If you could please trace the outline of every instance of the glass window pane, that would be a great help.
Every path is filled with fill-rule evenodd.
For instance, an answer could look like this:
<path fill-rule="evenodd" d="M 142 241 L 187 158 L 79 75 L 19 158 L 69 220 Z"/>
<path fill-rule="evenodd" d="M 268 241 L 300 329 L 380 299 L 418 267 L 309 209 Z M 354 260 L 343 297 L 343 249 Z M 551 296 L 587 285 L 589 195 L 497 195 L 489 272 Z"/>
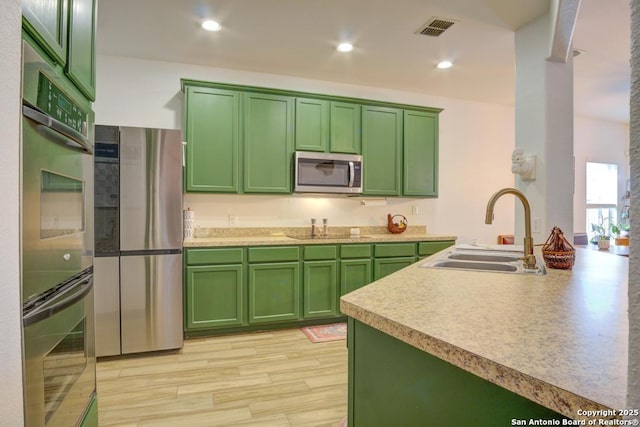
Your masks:
<path fill-rule="evenodd" d="M 613 164 L 597 163 L 587 162 L 586 167 L 586 204 L 617 204 L 617 184 L 618 178 L 617 169 L 617 165 Z"/>

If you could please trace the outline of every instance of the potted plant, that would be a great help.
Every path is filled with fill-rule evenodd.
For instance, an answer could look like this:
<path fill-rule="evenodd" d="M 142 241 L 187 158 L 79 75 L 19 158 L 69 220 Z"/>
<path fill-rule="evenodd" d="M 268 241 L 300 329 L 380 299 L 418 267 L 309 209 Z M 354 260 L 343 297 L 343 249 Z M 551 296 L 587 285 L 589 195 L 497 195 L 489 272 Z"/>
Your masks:
<path fill-rule="evenodd" d="M 594 232 L 594 236 L 592 237 L 591 242 L 598 245 L 599 249 L 604 250 L 608 250 L 610 247 L 610 235 L 604 225 L 604 218 L 600 224 L 592 224 L 592 231 Z"/>

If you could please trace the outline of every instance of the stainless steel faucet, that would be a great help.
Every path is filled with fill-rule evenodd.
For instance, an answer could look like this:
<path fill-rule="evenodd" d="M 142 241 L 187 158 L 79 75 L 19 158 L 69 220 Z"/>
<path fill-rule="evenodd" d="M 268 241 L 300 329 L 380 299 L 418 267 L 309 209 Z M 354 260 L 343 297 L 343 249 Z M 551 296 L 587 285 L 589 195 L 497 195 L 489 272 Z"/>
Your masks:
<path fill-rule="evenodd" d="M 502 196 L 506 194 L 512 194 L 518 198 L 522 202 L 524 209 L 525 232 L 524 243 L 524 257 L 522 258 L 526 269 L 536 269 L 536 259 L 533 253 L 533 240 L 531 234 L 531 211 L 529 202 L 523 193 L 516 189 L 512 188 L 505 188 L 498 191 L 492 195 L 487 205 L 485 223 L 487 224 L 491 224 L 493 220 L 493 212 L 496 201 Z"/>

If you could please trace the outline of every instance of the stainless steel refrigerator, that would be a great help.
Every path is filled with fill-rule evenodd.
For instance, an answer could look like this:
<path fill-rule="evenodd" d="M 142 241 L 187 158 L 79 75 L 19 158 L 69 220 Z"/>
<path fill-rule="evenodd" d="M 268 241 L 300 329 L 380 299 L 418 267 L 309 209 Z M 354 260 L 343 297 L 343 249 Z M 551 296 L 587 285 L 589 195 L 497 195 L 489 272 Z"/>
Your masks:
<path fill-rule="evenodd" d="M 180 131 L 110 126 L 96 126 L 95 185 L 95 250 L 96 356 L 104 356 L 179 348 L 183 345 L 182 254 L 182 147 Z"/>

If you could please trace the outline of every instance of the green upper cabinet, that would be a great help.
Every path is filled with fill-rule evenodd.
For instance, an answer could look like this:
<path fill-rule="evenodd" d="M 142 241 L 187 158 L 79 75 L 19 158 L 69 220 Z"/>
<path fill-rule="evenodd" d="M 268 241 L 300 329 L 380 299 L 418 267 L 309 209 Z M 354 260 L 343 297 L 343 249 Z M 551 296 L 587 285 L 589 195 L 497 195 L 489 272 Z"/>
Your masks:
<path fill-rule="evenodd" d="M 422 196 L 433 197 L 438 195 L 438 114 L 419 111 L 404 110 L 403 160 L 404 161 L 403 196 Z"/>
<path fill-rule="evenodd" d="M 402 146 L 403 117 L 402 110 L 384 107 L 364 106 L 362 110 L 362 146 L 364 179 L 363 190 L 363 195 L 399 196 L 401 192 Z"/>
<path fill-rule="evenodd" d="M 321 100 L 301 98 L 296 98 L 295 123 L 295 150 L 324 152 L 329 150 L 329 102 Z"/>
<path fill-rule="evenodd" d="M 241 92 L 192 86 L 186 88 L 186 121 L 185 135 L 187 143 L 186 150 L 185 189 L 190 192 L 216 192 L 237 193 L 240 188 L 239 182 L 240 124 L 240 106 Z"/>
<path fill-rule="evenodd" d="M 68 0 L 22 0 L 23 27 L 52 58 L 61 65 L 65 65 L 67 56 L 67 36 Z"/>
<path fill-rule="evenodd" d="M 291 157 L 293 150 L 294 99 L 290 97 L 255 93 L 244 93 L 244 193 L 291 193 Z"/>
<path fill-rule="evenodd" d="M 69 0 L 69 23 L 68 46 L 68 59 L 66 65 L 65 72 L 67 75 L 80 90 L 83 94 L 93 101 L 95 100 L 96 73 L 95 72 L 95 40 L 97 0 Z"/>
<path fill-rule="evenodd" d="M 361 106 L 353 103 L 338 102 L 330 101 L 330 152 L 337 153 L 344 153 L 361 154 Z"/>

